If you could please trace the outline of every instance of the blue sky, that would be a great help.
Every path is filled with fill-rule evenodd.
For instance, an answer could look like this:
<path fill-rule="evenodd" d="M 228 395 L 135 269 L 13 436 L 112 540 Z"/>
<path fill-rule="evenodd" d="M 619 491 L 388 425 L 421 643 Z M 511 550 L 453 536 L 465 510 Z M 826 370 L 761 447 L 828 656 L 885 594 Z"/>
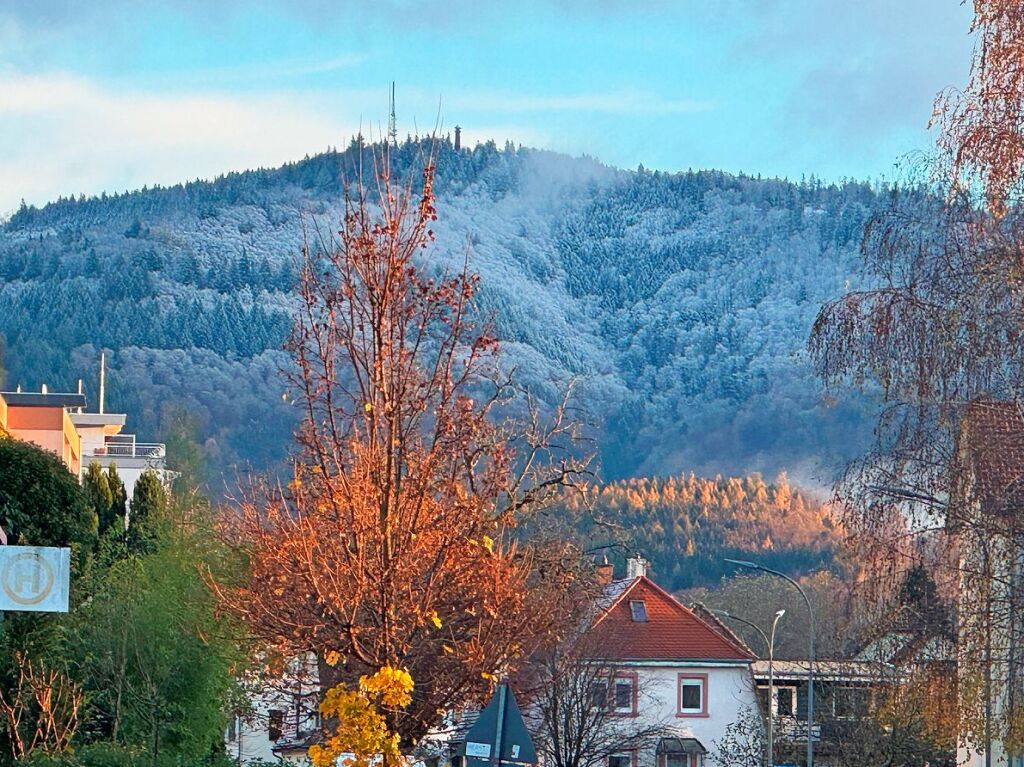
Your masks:
<path fill-rule="evenodd" d="M 0 216 L 23 199 L 40 204 L 59 195 L 123 190 L 292 160 L 347 141 L 360 127 L 368 134 L 387 121 L 389 83 L 396 81 L 400 133 L 431 130 L 440 118 L 443 132 L 460 123 L 469 143 L 490 138 L 598 158 L 614 166 L 666 169 L 711 168 L 796 178 L 812 174 L 828 179 L 894 177 L 894 165 L 905 153 L 929 146 L 927 123 L 936 91 L 965 82 L 972 42 L 967 33 L 971 11 L 958 0 L 656 0 L 650 2 L 602 0 L 408 2 L 404 0 L 149 0 L 1 0 L 0 5 Z"/>

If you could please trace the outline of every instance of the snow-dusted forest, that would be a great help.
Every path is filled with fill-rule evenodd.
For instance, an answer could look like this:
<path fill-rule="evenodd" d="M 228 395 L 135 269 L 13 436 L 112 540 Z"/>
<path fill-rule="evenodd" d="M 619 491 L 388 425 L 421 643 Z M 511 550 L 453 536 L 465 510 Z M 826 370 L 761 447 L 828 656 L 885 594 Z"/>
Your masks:
<path fill-rule="evenodd" d="M 739 177 L 712 171 L 671 174 L 611 169 L 592 160 L 490 144 L 459 152 L 442 142 L 438 162 L 437 246 L 425 256 L 442 268 L 459 266 L 468 251 L 472 269 L 481 274 L 481 310 L 493 316 L 508 360 L 537 395 L 551 401 L 571 378 L 578 378 L 577 401 L 598 430 L 602 471 L 607 478 L 695 470 L 702 473 L 787 470 L 802 481 L 828 480 L 837 465 L 867 439 L 867 423 L 857 402 L 828 400 L 810 371 L 804 346 L 820 304 L 858 281 L 858 241 L 864 220 L 885 198 L 869 184 L 830 185 Z M 343 180 L 357 165 L 352 146 L 282 167 L 109 197 L 59 200 L 41 209 L 22 207 L 0 231 L 0 335 L 6 346 L 7 386 L 73 388 L 80 376 L 94 400 L 99 348 L 111 350 L 107 409 L 126 410 L 137 432 L 158 439 L 179 412 L 194 416 L 217 474 L 247 465 L 266 466 L 282 456 L 295 414 L 282 398 L 287 355 L 278 350 L 288 334 L 295 262 L 303 237 L 329 231 L 338 217 Z M 399 151 L 398 168 L 414 167 L 422 147 L 409 141 Z"/>

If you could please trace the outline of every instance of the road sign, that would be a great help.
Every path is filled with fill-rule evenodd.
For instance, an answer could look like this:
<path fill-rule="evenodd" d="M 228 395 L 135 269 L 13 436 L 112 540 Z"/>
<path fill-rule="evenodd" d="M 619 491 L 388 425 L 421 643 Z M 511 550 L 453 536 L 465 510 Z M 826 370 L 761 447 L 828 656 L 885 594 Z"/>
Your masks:
<path fill-rule="evenodd" d="M 70 563 L 70 549 L 49 547 L 0 546 L 0 611 L 15 611 L 67 612 L 69 599 Z"/>
<path fill-rule="evenodd" d="M 536 752 L 514 695 L 506 683 L 502 683 L 495 694 L 466 734 L 466 740 L 462 751 L 467 767 L 507 767 L 517 767 L 537 764 Z"/>

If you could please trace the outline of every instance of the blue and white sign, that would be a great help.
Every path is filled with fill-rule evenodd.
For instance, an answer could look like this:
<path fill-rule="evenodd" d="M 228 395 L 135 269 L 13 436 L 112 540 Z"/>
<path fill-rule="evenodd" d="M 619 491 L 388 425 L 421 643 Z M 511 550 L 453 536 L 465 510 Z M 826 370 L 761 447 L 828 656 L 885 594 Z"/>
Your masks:
<path fill-rule="evenodd" d="M 489 759 L 491 755 L 491 743 L 486 743 L 466 742 L 466 756 Z"/>
<path fill-rule="evenodd" d="M 70 549 L 50 547 L 0 546 L 0 611 L 69 612 Z"/>

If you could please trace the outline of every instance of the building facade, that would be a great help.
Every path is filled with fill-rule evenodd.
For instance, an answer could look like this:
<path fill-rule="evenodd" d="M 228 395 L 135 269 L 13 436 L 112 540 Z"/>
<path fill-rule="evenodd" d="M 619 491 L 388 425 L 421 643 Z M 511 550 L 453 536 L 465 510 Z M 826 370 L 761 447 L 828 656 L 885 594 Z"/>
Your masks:
<path fill-rule="evenodd" d="M 649 745 L 609 757 L 607 767 L 705 767 L 714 764 L 713 755 L 731 724 L 751 717 L 758 707 L 751 666 L 754 659 L 749 649 L 730 634 L 679 602 L 646 575 L 646 564 L 638 557 L 630 560 L 626 579 L 608 582 L 598 615 L 590 631 L 600 638 L 600 645 L 608 650 L 607 656 L 594 660 L 614 668 L 609 695 L 618 713 L 635 719 L 637 727 L 659 732 Z"/>
<path fill-rule="evenodd" d="M 104 470 L 114 464 L 124 484 L 129 504 L 136 482 L 145 470 L 152 470 L 166 483 L 171 477 L 166 467 L 166 453 L 164 444 L 138 442 L 134 434 L 123 432 L 128 417 L 123 414 L 86 411 L 86 396 L 81 393 L 50 393 L 44 387 L 42 392 L 0 392 L 0 433 L 32 443 L 58 456 L 71 472 L 80 480 L 91 464 L 98 463 Z"/>

